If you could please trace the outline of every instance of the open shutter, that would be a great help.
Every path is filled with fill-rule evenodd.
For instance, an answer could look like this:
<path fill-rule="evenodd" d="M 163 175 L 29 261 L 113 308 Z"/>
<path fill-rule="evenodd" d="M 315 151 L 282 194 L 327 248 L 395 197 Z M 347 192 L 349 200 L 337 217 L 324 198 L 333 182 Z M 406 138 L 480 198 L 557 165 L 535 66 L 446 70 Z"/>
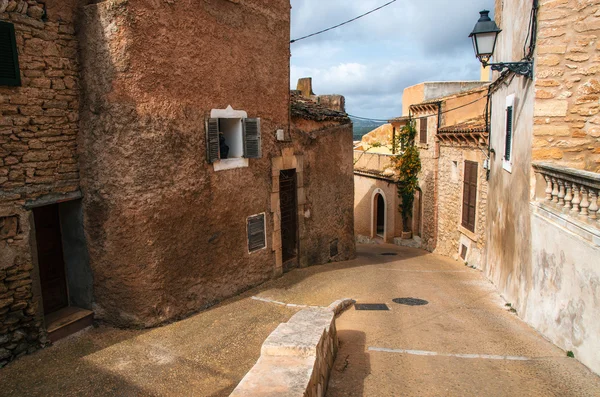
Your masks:
<path fill-rule="evenodd" d="M 211 118 L 206 121 L 206 131 L 207 153 L 207 162 L 212 163 L 219 160 L 220 157 L 219 152 L 219 120 L 215 118 Z"/>
<path fill-rule="evenodd" d="M 243 120 L 244 132 L 244 158 L 262 158 L 261 143 L 260 118 L 248 118 Z"/>
<path fill-rule="evenodd" d="M 506 109 L 506 130 L 505 151 L 505 155 L 504 157 L 506 161 L 510 161 L 511 157 L 512 146 L 513 130 L 513 106 L 508 106 Z"/>
<path fill-rule="evenodd" d="M 253 252 L 266 247 L 265 226 L 265 217 L 264 213 L 259 215 L 248 217 L 247 225 L 248 241 L 248 246 L 249 252 Z"/>
<path fill-rule="evenodd" d="M 20 86 L 21 84 L 20 73 L 14 27 L 12 23 L 0 22 L 0 86 Z"/>

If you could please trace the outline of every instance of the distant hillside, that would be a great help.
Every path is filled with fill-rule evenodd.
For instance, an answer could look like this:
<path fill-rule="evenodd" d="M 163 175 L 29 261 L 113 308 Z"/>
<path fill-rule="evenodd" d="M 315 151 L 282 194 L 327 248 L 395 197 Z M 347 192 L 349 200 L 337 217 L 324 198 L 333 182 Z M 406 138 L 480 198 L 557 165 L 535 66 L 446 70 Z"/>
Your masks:
<path fill-rule="evenodd" d="M 365 120 L 357 119 L 350 117 L 352 119 L 354 126 L 353 130 L 354 140 L 359 140 L 366 134 L 386 123 L 384 122 L 377 122 Z"/>

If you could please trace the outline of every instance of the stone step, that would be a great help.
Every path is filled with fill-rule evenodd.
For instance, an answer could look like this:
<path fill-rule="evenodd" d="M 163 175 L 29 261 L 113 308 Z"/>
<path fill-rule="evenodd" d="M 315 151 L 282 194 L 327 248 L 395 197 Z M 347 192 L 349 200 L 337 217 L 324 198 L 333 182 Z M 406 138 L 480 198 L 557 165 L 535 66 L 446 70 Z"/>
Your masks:
<path fill-rule="evenodd" d="M 94 313 L 92 311 L 70 306 L 45 316 L 45 320 L 48 337 L 51 342 L 56 342 L 56 341 L 92 325 Z"/>

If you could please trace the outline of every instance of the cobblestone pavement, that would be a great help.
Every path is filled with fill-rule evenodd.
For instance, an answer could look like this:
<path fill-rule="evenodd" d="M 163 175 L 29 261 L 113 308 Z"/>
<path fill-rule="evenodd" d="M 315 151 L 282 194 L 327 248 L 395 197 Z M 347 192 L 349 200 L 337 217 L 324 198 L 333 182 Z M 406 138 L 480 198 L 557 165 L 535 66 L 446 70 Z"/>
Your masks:
<path fill-rule="evenodd" d="M 385 245 L 360 245 L 357 260 L 292 271 L 283 277 L 182 321 L 153 330 L 121 330 L 103 326 L 85 331 L 61 341 L 49 348 L 22 358 L 0 370 L 0 396 L 227 396 L 259 357 L 261 343 L 279 323 L 287 321 L 303 305 L 326 306 L 340 298 L 354 298 L 360 303 L 386 303 L 391 311 L 356 311 L 353 307 L 338 318 L 337 326 L 341 344 L 328 391 L 329 396 L 570 396 L 600 395 L 600 378 L 539 335 L 508 310 L 491 283 L 479 272 L 442 257 L 419 250 Z M 422 306 L 405 306 L 394 303 L 392 299 L 402 297 L 422 298 L 429 303 Z"/>

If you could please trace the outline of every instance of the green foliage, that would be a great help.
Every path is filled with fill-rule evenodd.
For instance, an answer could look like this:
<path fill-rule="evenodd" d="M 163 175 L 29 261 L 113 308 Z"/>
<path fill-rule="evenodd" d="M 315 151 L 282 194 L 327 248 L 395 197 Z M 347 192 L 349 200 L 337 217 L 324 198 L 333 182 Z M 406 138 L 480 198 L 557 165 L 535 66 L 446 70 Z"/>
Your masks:
<path fill-rule="evenodd" d="M 375 148 L 377 147 L 381 147 L 384 145 L 380 142 L 373 142 L 371 145 L 371 147 Z"/>
<path fill-rule="evenodd" d="M 414 143 L 416 134 L 415 122 L 411 120 L 401 130 L 399 136 L 400 145 L 405 149 L 401 154 L 392 158 L 392 162 L 398 174 L 398 180 L 397 184 L 398 196 L 402 201 L 400 208 L 402 215 L 404 227 L 404 231 L 409 231 L 408 226 L 408 221 L 412 214 L 415 193 L 419 188 L 418 179 L 418 175 L 421 170 L 421 162 L 419 152 Z"/>
<path fill-rule="evenodd" d="M 575 357 L 573 352 L 571 351 L 567 351 L 567 357 L 573 358 Z"/>

